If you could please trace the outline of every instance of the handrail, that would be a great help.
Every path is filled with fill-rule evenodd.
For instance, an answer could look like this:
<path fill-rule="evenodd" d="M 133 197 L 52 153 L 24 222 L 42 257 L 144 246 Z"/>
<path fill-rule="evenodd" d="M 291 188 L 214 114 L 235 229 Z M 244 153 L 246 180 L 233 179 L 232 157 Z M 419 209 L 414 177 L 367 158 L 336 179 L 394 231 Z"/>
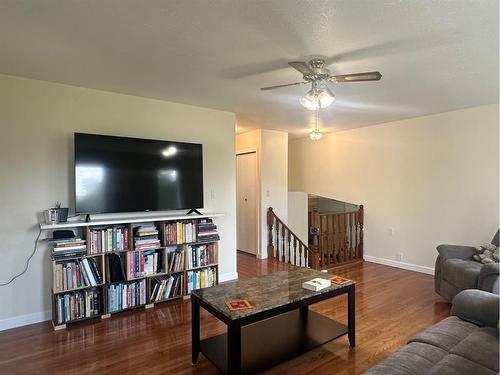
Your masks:
<path fill-rule="evenodd" d="M 268 245 L 267 250 L 269 259 L 276 259 L 280 261 L 300 266 L 309 267 L 316 269 L 320 269 L 320 258 L 317 249 L 313 249 L 308 246 L 294 233 L 289 228 L 274 212 L 272 207 L 269 207 L 267 214 L 268 236 Z"/>

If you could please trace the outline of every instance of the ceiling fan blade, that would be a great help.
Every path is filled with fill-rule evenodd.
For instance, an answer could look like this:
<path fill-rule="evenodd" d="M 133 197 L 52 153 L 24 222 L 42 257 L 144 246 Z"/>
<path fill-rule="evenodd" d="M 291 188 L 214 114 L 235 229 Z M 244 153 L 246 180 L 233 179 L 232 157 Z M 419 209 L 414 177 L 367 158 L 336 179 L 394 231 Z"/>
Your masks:
<path fill-rule="evenodd" d="M 376 81 L 380 80 L 382 76 L 380 72 L 375 71 L 375 72 L 353 73 L 354 74 L 338 75 L 332 76 L 329 81 L 338 82 L 345 82 L 368 81 Z"/>
<path fill-rule="evenodd" d="M 265 87 L 261 88 L 261 90 L 270 90 L 285 87 L 299 85 L 309 83 L 306 81 L 302 82 L 299 82 L 287 84 L 273 86 Z"/>
<path fill-rule="evenodd" d="M 300 61 L 297 61 L 293 62 L 289 62 L 288 64 L 292 67 L 298 71 L 303 74 L 310 74 L 311 72 L 311 70 L 309 66 L 306 62 Z"/>

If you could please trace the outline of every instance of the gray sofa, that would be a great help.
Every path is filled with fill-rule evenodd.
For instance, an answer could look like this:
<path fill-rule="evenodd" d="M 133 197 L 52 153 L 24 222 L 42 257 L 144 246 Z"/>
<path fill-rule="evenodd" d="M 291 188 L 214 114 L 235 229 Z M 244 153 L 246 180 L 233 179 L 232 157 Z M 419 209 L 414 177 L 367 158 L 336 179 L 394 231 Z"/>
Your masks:
<path fill-rule="evenodd" d="M 467 290 L 459 293 L 453 301 L 452 316 L 428 328 L 410 340 L 408 344 L 366 372 L 365 375 L 495 375 L 499 370 L 499 334 L 498 325 L 500 296 L 479 290 Z"/>
<path fill-rule="evenodd" d="M 472 259 L 476 251 L 474 247 L 469 246 L 447 245 L 440 245 L 436 248 L 439 254 L 436 260 L 435 267 L 435 291 L 447 301 L 449 302 L 461 291 L 467 289 L 479 289 L 497 294 L 499 294 L 500 282 L 499 276 L 500 272 L 500 265 L 497 263 L 486 264 L 484 265 Z M 499 237 L 498 231 L 492 241 L 498 247 Z"/>

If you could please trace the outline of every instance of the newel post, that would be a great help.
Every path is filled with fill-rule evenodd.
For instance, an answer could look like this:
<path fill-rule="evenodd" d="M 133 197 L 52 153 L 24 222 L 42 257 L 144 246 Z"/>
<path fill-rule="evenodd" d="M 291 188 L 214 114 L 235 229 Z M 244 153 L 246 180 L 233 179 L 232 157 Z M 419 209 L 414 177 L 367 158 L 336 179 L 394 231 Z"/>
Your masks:
<path fill-rule="evenodd" d="M 274 213 L 272 207 L 269 207 L 267 214 L 268 237 L 268 242 L 267 251 L 268 259 L 273 259 L 275 254 L 273 240 L 273 233 L 274 217 Z"/>
<path fill-rule="evenodd" d="M 359 211 L 359 215 L 360 233 L 360 259 L 364 259 L 363 254 L 364 248 L 363 250 L 364 243 L 363 236 L 364 216 L 364 206 L 362 205 L 360 205 Z"/>

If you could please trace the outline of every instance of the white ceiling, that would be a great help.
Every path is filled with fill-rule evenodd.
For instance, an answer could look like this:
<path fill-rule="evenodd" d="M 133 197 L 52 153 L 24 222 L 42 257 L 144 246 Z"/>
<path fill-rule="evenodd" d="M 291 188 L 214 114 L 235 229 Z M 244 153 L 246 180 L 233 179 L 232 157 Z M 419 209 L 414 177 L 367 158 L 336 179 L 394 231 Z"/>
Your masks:
<path fill-rule="evenodd" d="M 340 130 L 490 103 L 498 102 L 499 10 L 498 0 L 464 0 L 442 1 L 420 0 L 393 1 L 357 0 L 333 1 L 309 0 L 242 1 L 230 0 L 86 0 L 82 1 L 54 0 L 35 1 L 5 0 L 0 2 L 0 73 L 10 74 L 236 112 L 240 131 L 260 127 L 290 131 L 293 137 L 303 135 L 312 127 L 313 114 L 299 105 L 298 99 L 307 89 L 306 85 L 265 92 L 259 87 L 300 81 L 300 74 L 287 66 L 287 62 L 317 56 L 326 57 L 334 74 L 378 70 L 383 74 L 382 81 L 337 84 L 333 88 L 338 100 L 321 113 L 322 127 L 328 130 Z"/>

